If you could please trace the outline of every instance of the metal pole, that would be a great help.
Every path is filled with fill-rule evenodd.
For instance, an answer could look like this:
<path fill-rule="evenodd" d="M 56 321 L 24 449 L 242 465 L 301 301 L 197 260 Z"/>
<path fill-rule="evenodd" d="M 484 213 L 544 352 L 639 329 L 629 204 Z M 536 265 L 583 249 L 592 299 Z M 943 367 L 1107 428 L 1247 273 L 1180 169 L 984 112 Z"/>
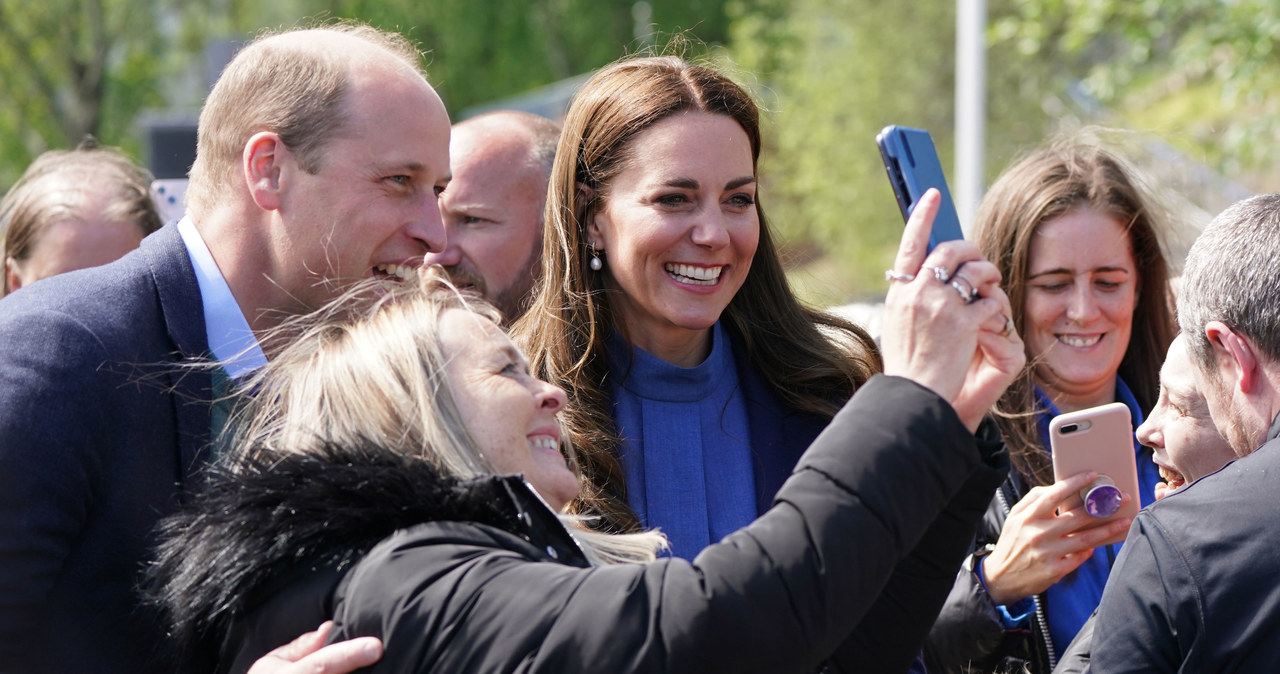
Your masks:
<path fill-rule="evenodd" d="M 986 0 L 957 0 L 955 119 L 955 182 L 953 195 L 962 227 L 968 233 L 972 225 L 973 216 L 984 192 L 986 97 L 986 63 L 985 34 L 987 19 Z"/>

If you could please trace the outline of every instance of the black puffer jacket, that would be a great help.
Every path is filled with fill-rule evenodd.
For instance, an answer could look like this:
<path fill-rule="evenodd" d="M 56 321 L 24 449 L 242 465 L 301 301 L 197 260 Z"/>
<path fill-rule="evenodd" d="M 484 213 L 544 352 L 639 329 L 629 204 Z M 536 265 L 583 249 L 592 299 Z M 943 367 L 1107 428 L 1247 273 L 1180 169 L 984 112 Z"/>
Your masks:
<path fill-rule="evenodd" d="M 940 674 L 1048 674 L 1056 661 L 1048 635 L 1044 594 L 1035 596 L 1035 613 L 1031 619 L 1032 628 L 1024 630 L 1006 630 L 993 602 L 974 569 L 978 561 L 994 548 L 1012 506 L 1020 500 L 1027 489 L 1020 475 L 1015 472 L 1003 483 L 990 503 L 978 529 L 971 554 L 964 560 L 953 587 L 928 637 L 925 660 L 928 672 Z"/>
<path fill-rule="evenodd" d="M 806 453 L 768 513 L 693 560 L 664 559 L 652 564 L 590 567 L 558 520 L 513 476 L 458 483 L 442 479 L 423 463 L 381 450 L 334 449 L 324 456 L 289 456 L 233 479 L 218 478 L 193 511 L 169 523 L 158 573 L 178 637 L 195 663 L 209 663 L 221 652 L 223 668 L 242 669 L 267 650 L 332 616 L 335 640 L 369 634 L 383 638 L 387 651 L 373 672 L 807 672 L 824 665 L 833 671 L 905 672 L 951 584 L 982 510 L 1009 467 L 998 442 L 977 443 L 941 398 L 905 380 L 879 376 L 867 384 Z"/>

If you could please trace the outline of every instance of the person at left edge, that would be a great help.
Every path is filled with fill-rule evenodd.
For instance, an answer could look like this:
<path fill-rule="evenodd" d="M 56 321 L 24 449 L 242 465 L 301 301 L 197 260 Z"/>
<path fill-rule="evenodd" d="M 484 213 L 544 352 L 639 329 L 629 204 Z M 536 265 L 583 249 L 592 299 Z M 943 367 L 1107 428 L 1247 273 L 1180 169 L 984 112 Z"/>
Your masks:
<path fill-rule="evenodd" d="M 444 244 L 437 197 L 448 181 L 449 121 L 442 103 L 423 75 L 420 54 L 402 37 L 348 23 L 261 37 L 234 57 L 208 97 L 199 121 L 197 154 L 187 194 L 188 218 L 147 238 L 139 249 L 112 264 L 50 278 L 0 301 L 0 536 L 0 662 L 6 671 L 172 673 L 172 661 L 157 649 L 165 632 L 154 607 L 143 604 L 137 583 L 154 540 L 153 526 L 191 492 L 209 458 L 218 391 L 230 391 L 230 381 L 269 357 L 254 337 L 290 315 L 309 312 L 354 281 L 375 277 L 393 283 Z M 212 357 L 221 368 L 190 367 L 187 360 Z"/>

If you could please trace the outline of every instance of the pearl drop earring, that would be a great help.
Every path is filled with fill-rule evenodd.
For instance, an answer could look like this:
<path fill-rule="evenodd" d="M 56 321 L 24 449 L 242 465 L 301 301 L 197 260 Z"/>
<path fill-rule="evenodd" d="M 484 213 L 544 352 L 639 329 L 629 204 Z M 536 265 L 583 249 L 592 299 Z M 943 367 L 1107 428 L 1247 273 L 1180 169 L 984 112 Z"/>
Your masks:
<path fill-rule="evenodd" d="M 599 253 L 596 248 L 595 243 L 590 244 L 591 253 L 590 251 L 591 258 L 589 261 L 590 270 L 597 271 L 601 271 L 604 265 Z"/>

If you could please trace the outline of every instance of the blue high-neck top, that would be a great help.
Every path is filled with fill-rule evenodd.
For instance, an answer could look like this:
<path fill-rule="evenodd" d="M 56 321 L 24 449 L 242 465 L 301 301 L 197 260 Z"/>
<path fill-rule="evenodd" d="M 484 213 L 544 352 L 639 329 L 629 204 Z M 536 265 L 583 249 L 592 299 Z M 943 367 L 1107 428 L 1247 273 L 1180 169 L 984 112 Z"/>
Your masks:
<path fill-rule="evenodd" d="M 754 520 L 756 513 L 754 475 L 747 417 L 731 343 L 719 321 L 713 327 L 711 352 L 701 364 L 691 368 L 676 366 L 628 344 L 615 334 L 609 349 L 610 371 L 620 376 L 613 383 L 614 415 L 622 441 L 621 456 L 627 482 L 629 502 L 644 526 L 660 528 L 669 539 L 673 556 L 691 559 L 710 544 Z"/>

